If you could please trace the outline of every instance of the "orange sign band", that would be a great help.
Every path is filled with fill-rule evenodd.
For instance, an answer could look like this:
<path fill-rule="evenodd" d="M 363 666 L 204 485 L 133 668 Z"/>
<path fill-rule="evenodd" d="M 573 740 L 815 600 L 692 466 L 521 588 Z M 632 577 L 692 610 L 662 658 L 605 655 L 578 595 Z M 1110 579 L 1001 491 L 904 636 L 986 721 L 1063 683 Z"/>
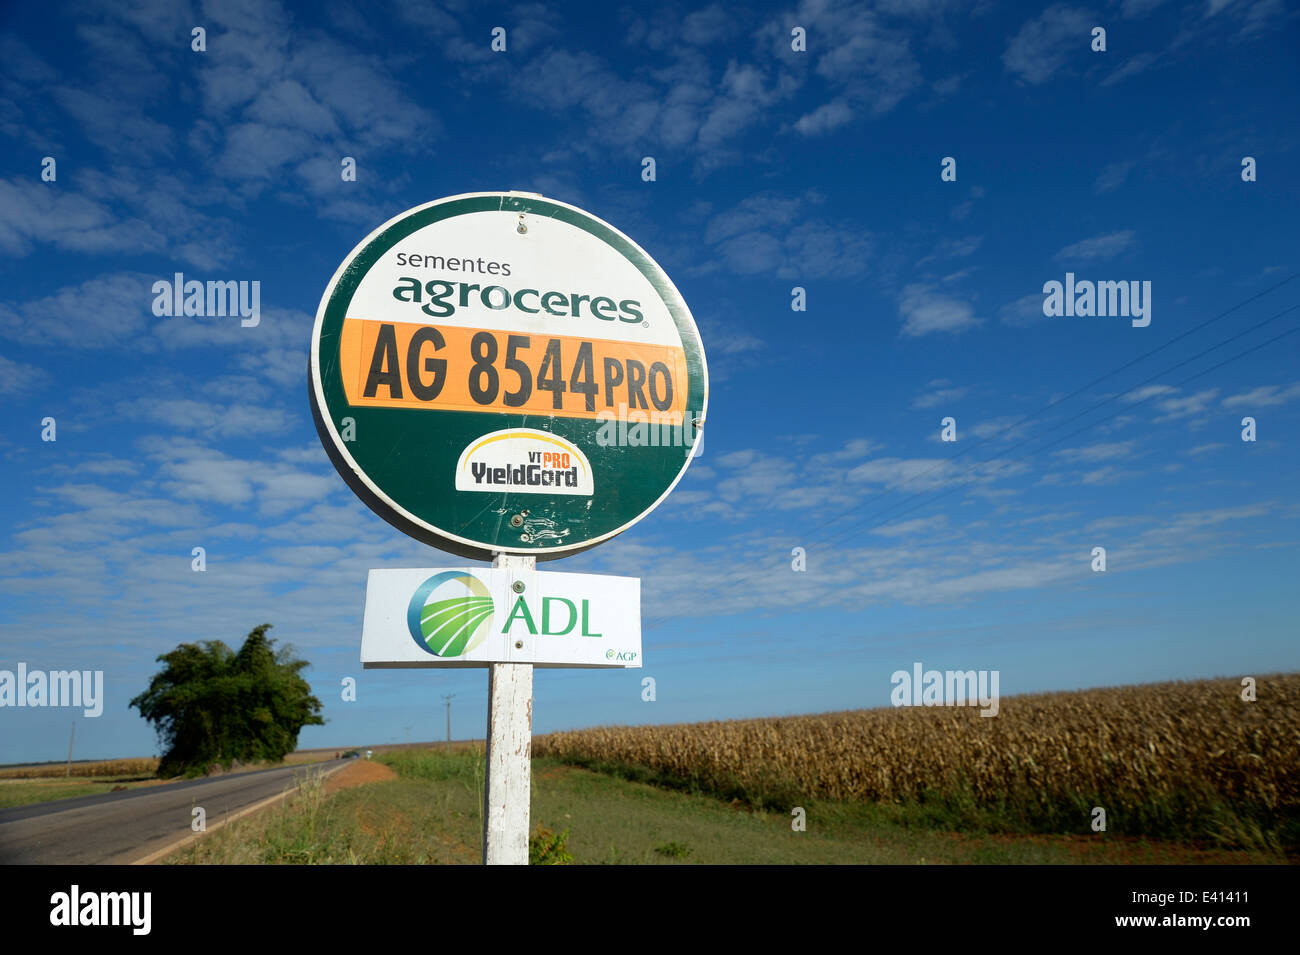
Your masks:
<path fill-rule="evenodd" d="M 506 331 L 377 321 L 347 317 L 342 324 L 339 350 L 340 368 L 347 401 L 354 406 L 507 413 L 596 419 L 601 412 L 640 411 L 653 415 L 684 415 L 688 388 L 684 348 L 557 335 L 525 335 Z"/>

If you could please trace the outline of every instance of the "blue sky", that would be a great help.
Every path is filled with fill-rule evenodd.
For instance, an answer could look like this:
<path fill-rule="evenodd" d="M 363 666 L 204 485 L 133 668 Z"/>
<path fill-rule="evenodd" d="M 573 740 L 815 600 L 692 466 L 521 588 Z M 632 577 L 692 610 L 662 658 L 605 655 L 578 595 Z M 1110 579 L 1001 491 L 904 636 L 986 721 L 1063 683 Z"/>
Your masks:
<path fill-rule="evenodd" d="M 1300 325 L 1300 310 L 1252 328 L 1299 302 L 1300 214 L 1300 72 L 1296 7 L 1272 0 L 1137 0 L 1084 4 L 905 2 L 706 6 L 248 3 L 67 4 L 9 3 L 0 12 L 0 668 L 103 669 L 105 715 L 76 721 L 78 757 L 154 753 L 154 733 L 126 704 L 176 643 L 217 638 L 235 646 L 259 622 L 305 655 L 328 725 L 303 731 L 303 747 L 441 737 L 443 694 L 454 693 L 453 734 L 482 735 L 487 682 L 484 671 L 362 671 L 357 661 L 367 569 L 464 564 L 405 538 L 358 502 L 331 467 L 312 427 L 305 376 L 312 317 L 330 275 L 358 241 L 401 210 L 444 195 L 492 189 L 530 190 L 583 207 L 629 234 L 667 269 L 694 312 L 709 357 L 712 389 L 705 449 L 670 499 L 628 534 L 550 568 L 642 577 L 645 671 L 537 673 L 535 729 L 825 711 L 887 704 L 896 668 L 1000 669 L 1001 694 L 1296 669 L 1300 333 L 1234 357 Z M 188 278 L 260 281 L 262 320 L 154 317 L 150 286 L 180 271 Z M 1072 272 L 1080 279 L 1152 282 L 1150 326 L 1119 318 L 1043 317 L 1043 286 Z M 0 762 L 61 758 L 74 713 L 56 709 L 1 710 Z M 358 702 L 340 701 L 344 676 L 358 678 Z M 192 547 L 207 548 L 207 572 L 190 571 Z M 938 440 L 945 416 L 957 419 L 957 443 Z M 641 677 L 657 679 L 656 702 L 641 701 Z M 207 29 L 207 51 L 190 50 L 192 27 Z M 1107 572 L 1091 571 L 1093 547 L 1107 548 Z M 343 156 L 357 159 L 357 181 L 340 180 Z M 490 50 L 494 26 L 506 27 L 507 51 Z M 956 159 L 956 182 L 940 180 L 942 157 Z M 1257 441 L 1240 440 L 1245 415 L 1257 419 Z M 1106 28 L 1106 52 L 1090 49 L 1093 26 Z M 807 571 L 791 569 L 791 548 L 806 548 Z M 56 418 L 57 441 L 40 440 L 44 417 Z M 806 289 L 807 311 L 791 311 L 793 287 Z M 656 158 L 657 180 L 641 181 L 644 156 Z M 1257 181 L 1241 180 L 1245 156 L 1256 159 Z M 806 30 L 806 52 L 790 49 L 795 26 Z M 57 160 L 55 182 L 40 178 L 45 156 Z"/>

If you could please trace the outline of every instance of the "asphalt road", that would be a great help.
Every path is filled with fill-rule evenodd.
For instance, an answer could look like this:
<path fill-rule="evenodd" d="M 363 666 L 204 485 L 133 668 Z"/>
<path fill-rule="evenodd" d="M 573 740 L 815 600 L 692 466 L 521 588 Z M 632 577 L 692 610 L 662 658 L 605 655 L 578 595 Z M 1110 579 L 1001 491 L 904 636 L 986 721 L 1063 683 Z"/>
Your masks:
<path fill-rule="evenodd" d="M 192 808 L 203 807 L 209 830 L 223 817 L 292 788 L 308 769 L 306 764 L 122 791 L 117 793 L 66 799 L 0 811 L 0 864 L 127 864 L 192 834 Z M 352 760 L 332 760 L 311 764 L 311 768 L 329 774 Z"/>

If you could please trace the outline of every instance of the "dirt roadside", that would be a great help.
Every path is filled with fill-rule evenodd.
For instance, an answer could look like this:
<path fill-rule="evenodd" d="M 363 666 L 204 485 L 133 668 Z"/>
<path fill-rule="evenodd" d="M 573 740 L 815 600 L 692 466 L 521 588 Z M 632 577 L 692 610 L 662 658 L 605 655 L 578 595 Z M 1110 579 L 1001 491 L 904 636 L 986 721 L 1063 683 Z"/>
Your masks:
<path fill-rule="evenodd" d="M 397 774 L 389 767 L 384 764 L 358 758 L 326 779 L 324 786 L 327 795 L 349 787 L 397 778 Z"/>

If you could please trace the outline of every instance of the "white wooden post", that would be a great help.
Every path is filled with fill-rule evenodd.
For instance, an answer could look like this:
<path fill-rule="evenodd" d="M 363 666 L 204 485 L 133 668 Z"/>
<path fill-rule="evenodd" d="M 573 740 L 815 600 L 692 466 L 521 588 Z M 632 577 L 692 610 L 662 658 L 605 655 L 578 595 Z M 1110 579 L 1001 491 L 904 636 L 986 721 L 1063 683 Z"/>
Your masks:
<path fill-rule="evenodd" d="M 530 815 L 533 664 L 529 663 L 491 663 L 489 667 L 489 688 L 484 819 L 483 861 L 485 865 L 528 865 Z M 536 557 L 498 554 L 493 564 L 496 568 L 533 571 Z"/>

